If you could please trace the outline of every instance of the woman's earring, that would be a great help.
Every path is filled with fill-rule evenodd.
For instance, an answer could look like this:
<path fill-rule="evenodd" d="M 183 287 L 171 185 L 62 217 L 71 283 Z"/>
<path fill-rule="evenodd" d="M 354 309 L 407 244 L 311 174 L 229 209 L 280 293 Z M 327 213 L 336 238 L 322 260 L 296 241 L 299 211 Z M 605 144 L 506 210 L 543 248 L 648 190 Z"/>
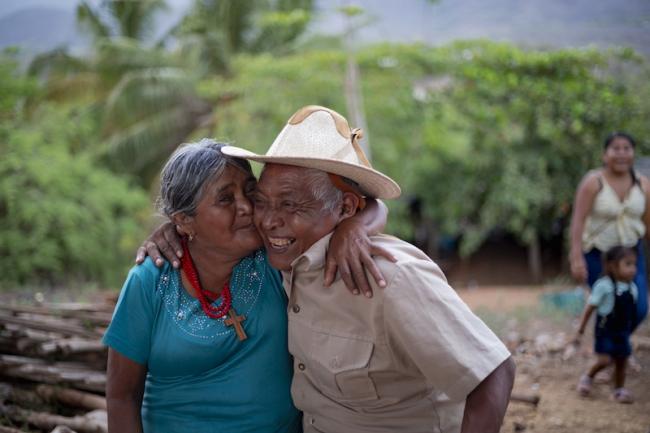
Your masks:
<path fill-rule="evenodd" d="M 191 232 L 188 236 L 188 238 L 190 242 L 193 241 L 194 237 L 194 236 Z"/>

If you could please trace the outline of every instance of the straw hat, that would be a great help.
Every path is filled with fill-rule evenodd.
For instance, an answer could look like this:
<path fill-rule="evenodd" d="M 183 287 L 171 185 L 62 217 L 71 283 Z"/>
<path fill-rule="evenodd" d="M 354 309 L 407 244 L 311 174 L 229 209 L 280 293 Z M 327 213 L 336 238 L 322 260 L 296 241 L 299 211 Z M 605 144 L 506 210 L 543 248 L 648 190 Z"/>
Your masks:
<path fill-rule="evenodd" d="M 346 119 L 338 113 L 325 107 L 311 105 L 301 108 L 290 118 L 265 155 L 259 155 L 244 149 L 232 146 L 226 146 L 221 149 L 223 154 L 260 162 L 283 164 L 317 169 L 345 177 L 356 182 L 361 190 L 370 197 L 386 199 L 397 198 L 401 192 L 399 185 L 389 177 L 373 169 L 360 148 L 358 140 L 363 135 L 360 129 L 351 130 Z"/>

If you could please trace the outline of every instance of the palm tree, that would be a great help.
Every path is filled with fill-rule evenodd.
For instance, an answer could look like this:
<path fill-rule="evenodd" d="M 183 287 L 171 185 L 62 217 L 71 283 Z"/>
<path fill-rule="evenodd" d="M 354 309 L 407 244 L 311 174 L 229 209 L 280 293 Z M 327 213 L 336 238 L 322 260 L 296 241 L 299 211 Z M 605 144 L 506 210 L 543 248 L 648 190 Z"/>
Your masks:
<path fill-rule="evenodd" d="M 150 36 L 153 29 L 155 14 L 167 8 L 165 0 L 102 0 L 98 6 L 93 6 L 86 0 L 82 0 L 77 7 L 77 22 L 83 28 L 97 41 L 105 38 L 118 37 L 124 37 L 144 41 Z"/>
<path fill-rule="evenodd" d="M 204 0 L 195 2 L 189 13 L 170 34 L 181 42 L 181 49 L 193 53 L 196 58 L 205 65 L 206 70 L 212 73 L 227 73 L 231 56 L 240 53 L 274 52 L 279 55 L 289 50 L 292 44 L 305 30 L 310 21 L 313 8 L 313 0 Z"/>
<path fill-rule="evenodd" d="M 170 52 L 163 43 L 147 47 L 142 44 L 151 29 L 151 20 L 155 12 L 165 5 L 163 0 L 104 0 L 96 8 L 83 0 L 77 10 L 78 22 L 94 39 L 94 54 L 84 58 L 75 57 L 63 52 L 51 53 L 34 61 L 31 71 L 47 78 L 49 96 L 53 99 L 82 101 L 88 108 L 97 110 L 101 117 L 102 133 L 92 151 L 113 168 L 137 176 L 143 185 L 149 185 L 162 163 L 178 144 L 199 133 L 204 136 L 210 135 L 216 125 L 215 109 L 233 97 L 218 90 L 210 94 L 198 91 L 205 82 L 214 89 L 215 77 L 228 75 L 228 64 L 232 55 L 240 52 L 281 51 L 288 48 L 304 30 L 309 20 L 313 0 L 197 0 L 191 11 L 172 32 L 170 36 L 176 38 L 176 49 Z"/>

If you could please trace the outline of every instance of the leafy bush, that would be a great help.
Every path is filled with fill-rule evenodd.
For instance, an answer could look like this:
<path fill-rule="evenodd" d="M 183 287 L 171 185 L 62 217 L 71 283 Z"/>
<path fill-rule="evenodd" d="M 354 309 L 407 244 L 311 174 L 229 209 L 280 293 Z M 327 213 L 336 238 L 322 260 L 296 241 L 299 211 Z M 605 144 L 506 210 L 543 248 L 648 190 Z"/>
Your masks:
<path fill-rule="evenodd" d="M 59 284 L 75 279 L 91 280 L 107 284 L 117 284 L 123 277 L 136 245 L 142 235 L 141 227 L 149 201 L 145 192 L 139 188 L 131 186 L 126 180 L 98 167 L 85 152 L 74 154 L 71 150 L 77 142 L 91 140 L 93 128 L 91 116 L 59 108 L 43 108 L 33 115 L 29 127 L 0 122 L 0 138 L 3 148 L 0 160 L 0 257 L 0 281 L 4 284 L 44 283 Z"/>

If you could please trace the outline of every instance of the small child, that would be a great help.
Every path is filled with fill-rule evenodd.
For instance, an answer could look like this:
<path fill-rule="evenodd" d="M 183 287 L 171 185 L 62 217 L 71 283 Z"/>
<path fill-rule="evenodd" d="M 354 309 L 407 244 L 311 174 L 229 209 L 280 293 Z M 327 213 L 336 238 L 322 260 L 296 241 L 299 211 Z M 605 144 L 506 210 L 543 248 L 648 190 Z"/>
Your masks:
<path fill-rule="evenodd" d="M 595 363 L 581 377 L 577 386 L 577 390 L 581 396 L 588 396 L 591 391 L 593 379 L 598 372 L 614 362 L 615 366 L 614 389 L 612 397 L 618 403 L 632 403 L 633 399 L 629 391 L 624 388 L 626 364 L 631 352 L 630 336 L 636 313 L 636 301 L 638 294 L 638 290 L 633 280 L 636 273 L 636 254 L 635 249 L 621 246 L 616 246 L 604 253 L 604 269 L 606 274 L 595 282 L 582 315 L 576 339 L 578 343 L 592 312 L 597 309 L 597 316 L 594 335 L 595 339 L 594 350 L 597 356 Z"/>

